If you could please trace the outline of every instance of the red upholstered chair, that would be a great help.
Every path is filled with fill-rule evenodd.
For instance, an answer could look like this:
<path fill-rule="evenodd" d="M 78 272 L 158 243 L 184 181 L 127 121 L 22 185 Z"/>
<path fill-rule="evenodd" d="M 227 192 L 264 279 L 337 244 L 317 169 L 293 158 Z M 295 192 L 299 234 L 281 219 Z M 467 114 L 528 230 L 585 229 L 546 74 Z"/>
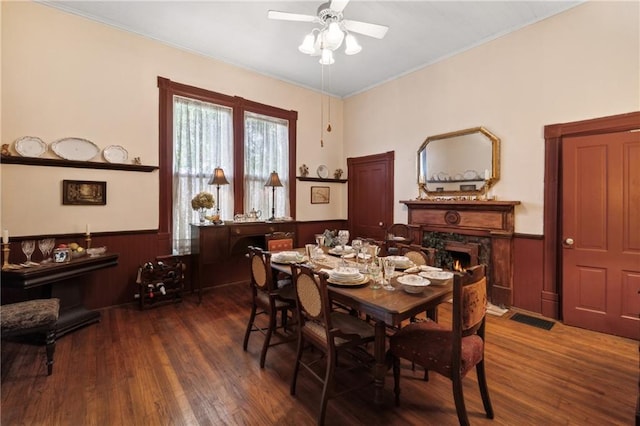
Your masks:
<path fill-rule="evenodd" d="M 291 232 L 273 232 L 265 235 L 266 246 L 268 251 L 272 252 L 288 250 L 293 250 L 295 245 L 295 233 Z"/>
<path fill-rule="evenodd" d="M 55 350 L 56 340 L 56 327 L 59 315 L 59 299 L 55 298 L 48 299 L 38 299 L 4 305 L 0 306 L 0 313 L 1 335 L 2 339 L 30 334 L 45 333 L 47 374 L 51 376 L 53 367 L 53 358 Z"/>
<path fill-rule="evenodd" d="M 451 329 L 432 321 L 413 323 L 403 328 L 390 338 L 390 354 L 392 355 L 395 386 L 396 404 L 399 404 L 400 390 L 400 358 L 404 358 L 429 370 L 435 371 L 451 380 L 458 419 L 461 426 L 469 424 L 463 396 L 462 378 L 475 366 L 481 395 L 487 418 L 493 419 L 494 415 L 488 391 L 484 365 L 485 321 L 487 296 L 486 285 L 486 265 L 479 265 L 469 269 L 466 273 L 455 273 L 454 278 L 452 325 Z"/>
<path fill-rule="evenodd" d="M 274 283 L 271 265 L 271 254 L 259 248 L 249 246 L 249 252 L 251 275 L 250 283 L 252 294 L 252 300 L 251 311 L 243 342 L 243 349 L 247 351 L 250 336 L 252 332 L 259 332 L 265 335 L 260 357 L 260 367 L 264 368 L 268 348 L 275 345 L 285 343 L 297 338 L 292 332 L 290 336 L 279 334 L 279 338 L 275 343 L 271 342 L 272 335 L 280 330 L 286 331 L 287 324 L 286 319 L 288 310 L 293 314 L 295 310 L 295 296 L 293 286 L 291 285 L 278 289 Z M 256 321 L 257 315 L 268 315 L 268 324 L 265 328 Z M 277 326 L 277 312 L 281 312 L 283 320 L 281 326 Z"/>
<path fill-rule="evenodd" d="M 303 265 L 294 265 L 292 268 L 298 308 L 298 347 L 290 393 L 295 396 L 298 372 L 302 365 L 312 376 L 323 384 L 318 424 L 324 425 L 327 404 L 329 399 L 372 383 L 371 370 L 365 363 L 374 359 L 361 347 L 374 339 L 374 328 L 368 323 L 354 316 L 341 312 L 332 310 L 327 289 L 327 274 L 323 272 L 316 274 L 308 267 Z M 362 362 L 356 363 L 356 367 L 365 367 L 366 374 L 364 380 L 357 380 L 343 386 L 334 386 L 336 378 L 343 369 L 354 369 L 346 359 L 338 366 L 338 353 L 348 352 Z M 312 357 L 303 359 L 303 350 L 309 346 L 317 350 Z M 326 364 L 323 376 L 318 373 L 319 369 L 315 364 L 324 360 Z"/>

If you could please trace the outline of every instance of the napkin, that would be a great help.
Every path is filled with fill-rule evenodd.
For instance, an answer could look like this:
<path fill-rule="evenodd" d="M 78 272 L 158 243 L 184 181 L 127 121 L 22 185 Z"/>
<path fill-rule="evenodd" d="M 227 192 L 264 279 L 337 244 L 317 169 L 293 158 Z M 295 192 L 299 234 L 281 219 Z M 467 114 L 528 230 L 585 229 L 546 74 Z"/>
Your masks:
<path fill-rule="evenodd" d="M 422 269 L 418 266 L 413 266 L 415 267 L 408 268 L 403 271 L 406 273 L 416 273 L 420 271 Z"/>

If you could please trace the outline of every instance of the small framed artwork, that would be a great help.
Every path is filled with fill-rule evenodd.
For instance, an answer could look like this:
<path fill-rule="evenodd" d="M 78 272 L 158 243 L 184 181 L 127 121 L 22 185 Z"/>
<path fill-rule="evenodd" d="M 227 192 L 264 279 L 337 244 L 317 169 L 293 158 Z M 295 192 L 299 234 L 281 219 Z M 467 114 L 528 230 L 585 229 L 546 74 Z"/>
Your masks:
<path fill-rule="evenodd" d="M 63 180 L 62 185 L 62 201 L 63 205 L 106 205 L 106 182 L 98 181 L 85 181 Z"/>
<path fill-rule="evenodd" d="M 326 204 L 330 202 L 330 187 L 326 186 L 311 186 L 311 204 Z"/>

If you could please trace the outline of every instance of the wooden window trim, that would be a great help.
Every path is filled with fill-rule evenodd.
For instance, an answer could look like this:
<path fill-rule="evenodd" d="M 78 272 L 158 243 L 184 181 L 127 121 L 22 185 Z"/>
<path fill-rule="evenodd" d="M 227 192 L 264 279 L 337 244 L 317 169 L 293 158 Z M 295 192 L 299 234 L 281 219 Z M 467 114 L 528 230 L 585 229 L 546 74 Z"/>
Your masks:
<path fill-rule="evenodd" d="M 290 215 L 295 218 L 296 214 L 296 173 L 297 111 L 283 109 L 263 104 L 236 96 L 231 96 L 184 84 L 175 82 L 159 76 L 157 80 L 159 91 L 159 233 L 170 235 L 172 231 L 172 181 L 173 145 L 173 97 L 176 95 L 233 108 L 234 154 L 234 176 L 244 176 L 244 116 L 246 111 L 283 119 L 287 120 L 289 124 L 289 193 Z M 244 188 L 243 179 L 234 179 L 234 213 L 243 213 Z"/>

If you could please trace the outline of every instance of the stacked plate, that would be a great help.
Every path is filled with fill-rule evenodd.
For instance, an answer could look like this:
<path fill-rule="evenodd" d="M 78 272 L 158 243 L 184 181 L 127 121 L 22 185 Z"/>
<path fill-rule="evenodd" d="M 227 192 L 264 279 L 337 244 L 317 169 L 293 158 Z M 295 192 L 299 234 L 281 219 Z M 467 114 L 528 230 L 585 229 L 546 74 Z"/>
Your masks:
<path fill-rule="evenodd" d="M 369 279 L 361 273 L 357 268 L 343 267 L 339 267 L 334 269 L 329 273 L 329 277 L 328 281 L 333 284 L 344 285 L 360 285 L 366 283 Z"/>
<path fill-rule="evenodd" d="M 344 245 L 344 252 L 341 245 L 337 245 L 329 250 L 329 254 L 339 255 L 353 253 L 354 251 L 352 247 L 348 245 Z"/>
<path fill-rule="evenodd" d="M 404 256 L 388 256 L 385 258 L 392 260 L 395 264 L 396 269 L 406 269 L 411 267 L 415 265 L 413 263 L 408 257 Z"/>

